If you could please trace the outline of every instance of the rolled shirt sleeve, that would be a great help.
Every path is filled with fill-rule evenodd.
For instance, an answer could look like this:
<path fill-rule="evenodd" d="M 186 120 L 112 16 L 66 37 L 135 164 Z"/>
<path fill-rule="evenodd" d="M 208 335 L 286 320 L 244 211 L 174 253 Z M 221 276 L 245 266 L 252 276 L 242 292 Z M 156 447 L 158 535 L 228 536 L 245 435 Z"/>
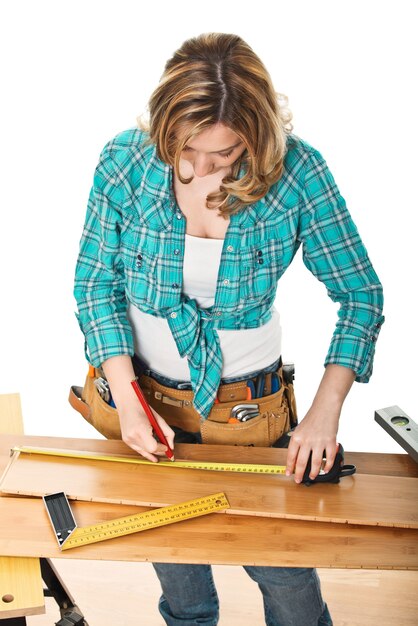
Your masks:
<path fill-rule="evenodd" d="M 76 314 L 80 327 L 85 337 L 85 348 L 87 360 L 97 368 L 108 358 L 125 354 L 132 356 L 134 352 L 133 336 L 126 312 L 127 304 L 125 296 L 125 285 L 123 263 L 120 253 L 121 211 L 123 200 L 123 190 L 117 185 L 118 171 L 106 146 L 101 154 L 99 163 L 95 171 L 94 180 L 88 201 L 87 212 L 76 266 L 74 292 L 78 310 Z"/>
<path fill-rule="evenodd" d="M 372 372 L 375 344 L 384 318 L 382 314 L 383 304 L 383 295 L 382 286 L 372 266 L 365 248 L 343 198 L 325 161 L 318 151 L 313 150 L 309 156 L 302 193 L 302 205 L 301 226 L 299 235 L 302 243 L 303 260 L 307 268 L 326 286 L 328 294 L 333 301 L 340 303 L 337 322 L 325 361 L 325 365 L 332 363 L 350 367 L 356 374 L 356 382 L 368 382 Z"/>

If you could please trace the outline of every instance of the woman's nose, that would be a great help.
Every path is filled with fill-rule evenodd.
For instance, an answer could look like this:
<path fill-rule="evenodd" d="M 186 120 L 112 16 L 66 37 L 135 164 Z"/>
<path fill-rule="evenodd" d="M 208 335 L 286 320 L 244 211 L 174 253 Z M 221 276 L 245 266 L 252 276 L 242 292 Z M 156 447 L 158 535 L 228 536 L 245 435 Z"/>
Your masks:
<path fill-rule="evenodd" d="M 196 155 L 193 163 L 193 167 L 195 175 L 199 177 L 203 177 L 211 173 L 214 169 L 214 165 L 210 157 L 203 155 Z"/>

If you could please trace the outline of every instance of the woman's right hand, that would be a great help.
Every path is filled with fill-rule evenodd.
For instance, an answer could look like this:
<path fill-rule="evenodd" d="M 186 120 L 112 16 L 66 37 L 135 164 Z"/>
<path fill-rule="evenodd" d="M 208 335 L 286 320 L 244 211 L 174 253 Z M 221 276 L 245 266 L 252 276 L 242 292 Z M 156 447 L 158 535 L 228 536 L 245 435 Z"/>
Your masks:
<path fill-rule="evenodd" d="M 156 440 L 153 435 L 153 430 L 148 418 L 138 402 L 138 406 L 117 407 L 120 420 L 122 439 L 127 445 L 144 457 L 153 462 L 157 462 L 159 456 L 164 456 L 167 449 L 165 445 Z M 150 407 L 160 427 L 164 434 L 171 449 L 174 449 L 174 437 L 175 433 L 160 415 L 155 410 Z"/>
<path fill-rule="evenodd" d="M 132 386 L 131 382 L 135 377 L 131 359 L 127 354 L 110 358 L 101 365 L 109 383 L 113 399 L 119 415 L 122 438 L 127 445 L 150 461 L 157 462 L 159 456 L 164 456 L 167 449 L 165 445 L 156 440 L 153 435 L 153 430 L 148 418 L 139 401 Z M 174 432 L 156 411 L 150 407 L 169 444 L 170 448 L 174 448 Z"/>

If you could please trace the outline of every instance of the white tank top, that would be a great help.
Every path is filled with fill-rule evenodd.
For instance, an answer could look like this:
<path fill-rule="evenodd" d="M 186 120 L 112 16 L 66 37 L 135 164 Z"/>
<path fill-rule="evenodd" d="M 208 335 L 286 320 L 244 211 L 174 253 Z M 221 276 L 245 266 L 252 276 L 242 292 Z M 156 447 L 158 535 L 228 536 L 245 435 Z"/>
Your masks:
<path fill-rule="evenodd" d="M 223 357 L 222 378 L 239 376 L 262 368 L 274 362 L 281 355 L 281 330 L 279 312 L 273 307 L 271 320 L 259 328 L 234 330 L 217 330 Z M 152 316 L 129 303 L 128 314 L 134 336 L 135 351 L 151 369 L 165 376 L 179 380 L 190 380 L 187 358 L 181 358 L 166 319 Z M 214 304 L 217 279 L 223 244 L 223 240 L 197 237 L 186 234 L 183 270 L 183 293 L 196 300 L 200 308 L 208 308 Z"/>

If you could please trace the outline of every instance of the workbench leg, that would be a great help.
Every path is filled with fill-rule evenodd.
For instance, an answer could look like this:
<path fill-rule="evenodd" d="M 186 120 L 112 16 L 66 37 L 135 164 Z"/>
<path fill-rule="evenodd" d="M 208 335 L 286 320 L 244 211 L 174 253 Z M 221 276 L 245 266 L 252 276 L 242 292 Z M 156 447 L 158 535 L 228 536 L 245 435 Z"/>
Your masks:
<path fill-rule="evenodd" d="M 40 558 L 41 574 L 48 590 L 44 592 L 45 596 L 50 596 L 54 598 L 60 608 L 61 620 L 55 625 L 57 626 L 74 624 L 76 626 L 88 626 L 88 624 L 79 608 L 76 605 L 74 600 L 59 575 L 51 560 L 46 558 Z"/>
<path fill-rule="evenodd" d="M 2 619 L 1 622 L 1 626 L 25 626 L 27 625 L 26 618 L 24 617 L 15 617 L 17 618 L 12 618 Z"/>

